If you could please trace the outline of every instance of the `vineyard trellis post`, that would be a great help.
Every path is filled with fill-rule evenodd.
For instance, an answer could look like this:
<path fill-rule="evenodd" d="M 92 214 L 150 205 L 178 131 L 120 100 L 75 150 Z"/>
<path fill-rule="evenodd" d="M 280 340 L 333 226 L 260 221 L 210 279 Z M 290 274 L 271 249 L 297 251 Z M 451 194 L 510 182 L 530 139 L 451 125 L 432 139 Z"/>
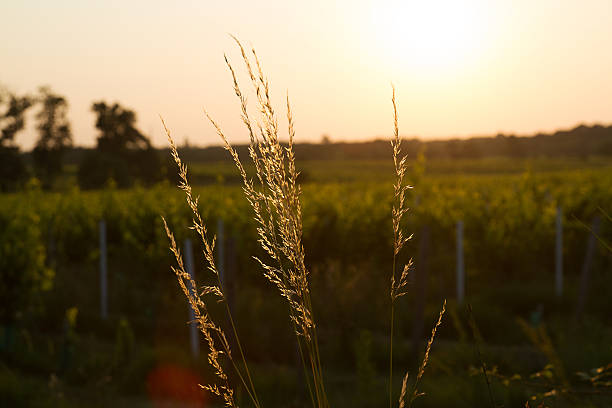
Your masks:
<path fill-rule="evenodd" d="M 99 258 L 100 266 L 100 311 L 102 319 L 108 319 L 108 298 L 107 253 L 107 243 L 106 224 L 104 219 L 99 220 L 99 238 L 100 260 Z"/>
<path fill-rule="evenodd" d="M 199 355 L 199 346 L 197 322 L 195 320 L 195 313 L 191 305 L 189 305 L 190 344 L 192 355 L 196 359 Z M 192 241 L 188 238 L 184 242 L 184 249 L 185 265 L 186 271 L 195 283 L 195 277 L 193 257 Z M 189 287 L 189 291 L 195 291 L 198 289 L 194 287 Z"/>

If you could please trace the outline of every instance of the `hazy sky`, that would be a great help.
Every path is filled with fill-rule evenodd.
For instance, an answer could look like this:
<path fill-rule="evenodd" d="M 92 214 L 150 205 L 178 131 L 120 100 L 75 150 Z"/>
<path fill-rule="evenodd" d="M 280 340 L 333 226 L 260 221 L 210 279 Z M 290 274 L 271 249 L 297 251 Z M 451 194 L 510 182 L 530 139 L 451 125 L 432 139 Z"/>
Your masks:
<path fill-rule="evenodd" d="M 227 33 L 232 33 L 257 50 L 269 78 L 279 114 L 287 89 L 292 100 L 298 141 L 319 141 L 323 133 L 335 140 L 357 140 L 392 134 L 391 81 L 397 86 L 401 134 L 408 136 L 441 137 L 493 134 L 498 132 L 523 134 L 571 127 L 578 123 L 612 123 L 612 0 L 404 1 L 262 1 L 92 1 L 60 0 L 48 1 L 6 0 L 0 2 L 0 83 L 18 93 L 34 92 L 39 85 L 48 85 L 68 99 L 75 144 L 94 145 L 96 134 L 91 104 L 98 100 L 115 101 L 138 112 L 138 126 L 159 146 L 166 144 L 157 114 L 163 115 L 180 144 L 187 137 L 192 144 L 218 144 L 218 138 L 202 113 L 205 107 L 235 143 L 247 140 L 240 122 L 239 106 L 231 87 L 231 78 L 223 62 L 224 51 L 239 69 L 239 53 Z M 20 145 L 30 148 L 36 136 L 32 129 L 17 136 Z"/>

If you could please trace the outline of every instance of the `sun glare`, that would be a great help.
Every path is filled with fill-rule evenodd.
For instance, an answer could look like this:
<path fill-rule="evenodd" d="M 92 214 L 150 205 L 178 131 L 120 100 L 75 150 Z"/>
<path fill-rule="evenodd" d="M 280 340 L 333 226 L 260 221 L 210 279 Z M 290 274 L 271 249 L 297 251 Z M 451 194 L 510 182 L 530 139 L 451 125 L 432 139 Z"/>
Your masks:
<path fill-rule="evenodd" d="M 370 40 L 377 55 L 400 69 L 439 70 L 456 69 L 469 62 L 480 49 L 483 38 L 484 21 L 480 12 L 482 8 L 475 2 L 461 2 L 453 0 L 414 1 L 387 0 L 373 4 L 369 14 L 371 26 Z"/>

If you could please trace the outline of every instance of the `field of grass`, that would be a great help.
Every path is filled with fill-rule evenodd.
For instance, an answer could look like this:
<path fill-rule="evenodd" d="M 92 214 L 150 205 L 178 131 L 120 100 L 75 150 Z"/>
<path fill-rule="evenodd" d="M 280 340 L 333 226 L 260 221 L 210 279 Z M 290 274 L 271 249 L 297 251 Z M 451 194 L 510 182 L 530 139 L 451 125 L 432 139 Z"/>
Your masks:
<path fill-rule="evenodd" d="M 590 157 L 582 159 L 572 158 L 542 158 L 536 159 L 522 158 L 498 157 L 479 159 L 439 159 L 422 162 L 429 177 L 455 175 L 518 175 L 530 172 L 538 174 L 590 169 L 595 170 L 610 171 L 612 166 L 608 157 Z M 296 164 L 301 175 L 301 184 L 316 183 L 350 182 L 363 181 L 392 183 L 394 175 L 392 160 L 322 160 L 320 161 L 300 161 Z M 223 162 L 196 163 L 190 164 L 191 178 L 194 184 L 235 184 L 241 181 L 232 162 L 228 160 Z M 247 170 L 253 170 L 247 164 Z M 388 153 L 391 154 L 391 146 Z"/>
<path fill-rule="evenodd" d="M 423 345 L 416 347 L 412 340 L 423 341 L 437 316 L 442 299 L 449 299 L 449 311 L 437 337 L 422 387 L 428 396 L 415 401 L 416 406 L 491 406 L 488 388 L 479 369 L 481 358 L 487 365 L 495 403 L 518 407 L 531 396 L 558 389 L 566 377 L 571 391 L 542 399 L 551 406 L 606 405 L 610 400 L 610 388 L 594 388 L 577 374 L 612 362 L 612 326 L 608 288 L 612 283 L 612 255 L 599 245 L 593 258 L 585 314 L 576 317 L 578 290 L 589 234 L 585 227 L 600 211 L 612 209 L 612 167 L 600 159 L 581 161 L 542 160 L 522 163 L 501 159 L 483 161 L 412 163 L 407 180 L 416 187 L 409 194 L 405 229 L 415 234 L 403 258 L 415 258 L 415 273 L 426 272 L 425 284 L 411 280 L 407 296 L 398 300 L 395 355 L 397 391 L 405 371 L 415 372 Z M 193 233 L 185 228 L 191 220 L 181 192 L 168 184 L 128 190 L 41 192 L 34 183 L 25 192 L 0 196 L 0 222 L 3 232 L 27 226 L 28 233 L 2 235 L 2 268 L 18 266 L 25 261 L 9 248 L 28 248 L 53 275 L 49 286 L 18 312 L 16 321 L 2 327 L 2 363 L 0 367 L 0 395 L 15 406 L 108 406 L 150 406 L 155 398 L 146 386 L 164 368 L 186 371 L 202 381 L 210 374 L 203 354 L 194 361 L 188 351 L 187 306 L 169 268 L 172 262 L 160 215 L 165 216 L 181 243 Z M 393 168 L 387 162 L 303 162 L 303 240 L 310 272 L 314 307 L 320 327 L 321 350 L 331 406 L 380 406 L 387 402 L 385 389 L 388 352 L 388 302 L 386 298 L 392 246 L 391 203 Z M 262 276 L 252 256 L 262 254 L 256 243 L 255 225 L 230 163 L 194 165 L 194 178 L 209 184 L 198 187 L 202 215 L 214 232 L 218 219 L 224 219 L 227 285 L 235 319 L 265 406 L 304 406 L 307 402 L 295 341 L 289 328 L 285 305 Z M 455 223 L 459 219 L 465 224 L 466 303 L 471 303 L 481 338 L 475 343 L 465 306 L 455 303 Z M 106 221 L 108 236 L 109 289 L 109 320 L 99 317 L 98 220 Z M 561 298 L 554 296 L 555 208 L 563 207 L 565 290 Z M 551 339 L 552 352 L 532 337 L 520 319 L 530 327 L 542 327 Z M 604 218 L 599 235 L 605 241 L 612 242 L 612 224 Z M 206 398 L 190 389 L 167 392 L 176 398 Z M 204 265 L 196 255 L 196 276 L 204 276 Z M 66 317 L 69 309 L 79 311 L 71 324 Z M 424 228 L 430 232 L 426 246 L 422 240 Z"/>

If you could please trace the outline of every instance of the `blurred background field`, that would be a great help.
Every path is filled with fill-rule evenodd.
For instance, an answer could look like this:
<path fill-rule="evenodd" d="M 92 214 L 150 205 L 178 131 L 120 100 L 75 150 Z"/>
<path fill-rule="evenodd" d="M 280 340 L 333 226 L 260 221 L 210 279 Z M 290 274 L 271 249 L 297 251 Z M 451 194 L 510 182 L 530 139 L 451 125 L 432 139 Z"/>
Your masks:
<path fill-rule="evenodd" d="M 141 407 L 145 408 L 219 407 L 222 403 L 197 386 L 215 381 L 205 344 L 194 331 L 193 317 L 177 279 L 162 216 L 175 234 L 179 248 L 194 257 L 193 271 L 204 292 L 222 293 L 231 308 L 255 384 L 240 386 L 239 370 L 228 370 L 238 406 L 250 407 L 250 395 L 259 394 L 263 407 L 370 408 L 397 404 L 405 372 L 415 394 L 427 341 L 446 299 L 446 311 L 418 389 L 427 395 L 405 404 L 412 407 L 612 407 L 612 25 L 612 1 L 344 0 L 212 2 L 208 1 L 0 1 L 1 74 L 0 79 L 0 407 Z M 272 244 L 281 269 L 293 264 L 285 278 L 287 306 L 254 257 L 265 258 L 246 193 L 280 209 L 284 223 L 261 233 L 286 237 Z M 218 236 L 215 252 L 222 279 L 215 283 L 193 230 L 189 211 L 167 140 L 175 139 L 210 232 Z M 271 201 L 244 185 L 219 137 L 222 132 L 245 164 L 253 130 L 261 132 L 270 176 Z M 303 221 L 297 221 L 292 166 L 278 172 L 294 129 Z M 396 160 L 406 154 L 409 212 L 404 216 L 393 186 L 406 169 Z M 211 302 L 210 314 L 229 336 L 225 306 Z M 400 230 L 413 235 L 396 260 Z M 301 242 L 313 301 L 304 290 Z M 414 261 L 407 284 L 400 267 L 410 259 Z M 306 349 L 312 370 L 306 369 L 298 351 Z M 291 310 L 303 317 L 293 329 L 288 314 Z M 301 349 L 294 335 L 299 330 L 308 335 Z M 256 166 L 246 164 L 248 177 L 256 177 Z M 307 383 L 317 391 L 311 403 Z M 395 298 L 404 286 L 407 296 Z"/>
<path fill-rule="evenodd" d="M 522 406 L 532 395 L 552 406 L 607 406 L 612 400 L 608 379 L 594 380 L 594 369 L 612 362 L 612 318 L 610 298 L 612 255 L 604 244 L 612 242 L 612 223 L 606 216 L 612 207 L 612 166 L 608 157 L 544 158 L 425 159 L 422 154 L 410 162 L 410 208 L 405 229 L 414 234 L 403 260 L 412 257 L 415 263 L 408 294 L 398 302 L 395 364 L 398 391 L 404 371 L 416 372 L 426 338 L 446 297 L 450 307 L 439 332 L 422 385 L 427 396 L 416 401 L 414 406 L 491 406 L 491 393 L 497 406 Z M 1 338 L 0 395 L 12 406 L 152 406 L 164 400 L 204 407 L 207 397 L 194 386 L 209 376 L 204 349 L 197 358 L 190 353 L 187 304 L 169 267 L 173 264 L 160 216 L 165 216 L 181 243 L 192 237 L 189 214 L 182 193 L 167 180 L 148 187 L 117 188 L 111 181 L 105 189 L 82 191 L 72 186 L 45 192 L 34 179 L 21 191 L 0 195 L 0 264 L 4 270 L 27 271 L 33 280 L 2 278 L 3 319 Z M 298 162 L 303 186 L 304 247 L 312 279 L 312 291 L 330 400 L 333 406 L 380 406 L 386 403 L 385 389 L 388 352 L 388 276 L 392 252 L 391 207 L 393 172 L 391 160 L 314 160 Z M 252 257 L 259 254 L 253 218 L 230 161 L 189 163 L 187 159 L 206 223 L 214 234 L 222 220 L 226 288 L 263 403 L 269 406 L 301 406 L 307 403 L 299 358 L 284 304 L 265 279 Z M 100 310 L 99 221 L 106 223 L 108 266 L 108 318 L 102 319 Z M 456 300 L 456 221 L 464 224 L 465 298 L 461 305 Z M 555 294 L 555 224 L 558 207 L 562 209 L 564 286 L 561 297 Z M 588 271 L 584 272 L 591 224 L 599 216 L 600 227 Z M 209 278 L 197 246 L 195 272 L 200 283 Z M 490 391 L 480 369 L 484 361 L 491 384 Z M 468 323 L 472 318 L 477 323 L 476 333 Z M 75 177 L 68 167 L 65 180 Z M 473 315 L 467 313 L 466 304 L 472 305 Z"/>

